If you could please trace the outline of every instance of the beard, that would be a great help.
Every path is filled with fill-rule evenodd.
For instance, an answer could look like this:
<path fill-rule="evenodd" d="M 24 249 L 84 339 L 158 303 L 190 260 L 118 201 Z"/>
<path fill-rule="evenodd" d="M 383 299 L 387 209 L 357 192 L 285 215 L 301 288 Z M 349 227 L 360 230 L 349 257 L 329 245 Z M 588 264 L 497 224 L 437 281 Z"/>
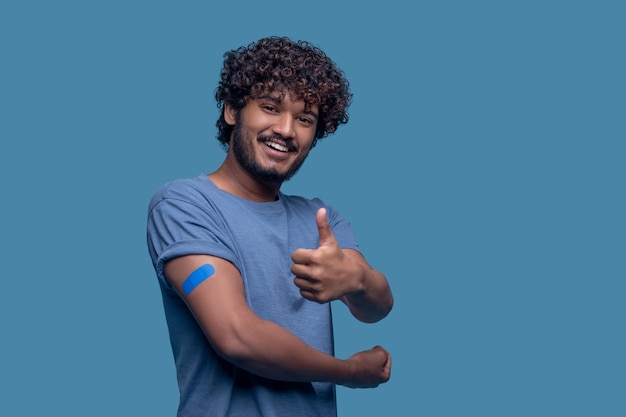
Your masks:
<path fill-rule="evenodd" d="M 281 172 L 274 168 L 266 168 L 260 165 L 255 158 L 253 144 L 254 140 L 242 126 L 241 120 L 238 120 L 233 130 L 232 150 L 235 157 L 241 166 L 254 177 L 261 182 L 270 183 L 282 183 L 292 178 L 298 171 L 308 156 L 308 150 L 300 154 L 287 171 Z M 258 139 L 269 139 L 274 137 L 283 140 L 285 139 L 277 135 L 262 136 Z"/>

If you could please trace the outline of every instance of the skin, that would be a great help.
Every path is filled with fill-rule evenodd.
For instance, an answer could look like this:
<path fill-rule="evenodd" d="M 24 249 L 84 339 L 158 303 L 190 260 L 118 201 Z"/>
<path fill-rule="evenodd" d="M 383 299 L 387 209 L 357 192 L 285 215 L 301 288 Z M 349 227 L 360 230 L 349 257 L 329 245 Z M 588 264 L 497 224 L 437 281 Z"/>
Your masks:
<path fill-rule="evenodd" d="M 223 259 L 206 255 L 190 255 L 169 260 L 165 266 L 165 275 L 185 300 L 216 352 L 228 361 L 253 373 L 269 378 L 288 381 L 326 381 L 354 388 L 366 388 L 375 387 L 389 380 L 391 369 L 391 355 L 380 346 L 357 353 L 346 359 L 339 359 L 313 348 L 285 329 L 256 315 L 247 305 L 242 277 L 236 267 Z M 217 187 L 241 198 L 262 202 L 276 200 L 282 182 L 294 174 L 307 157 L 313 142 L 317 120 L 317 107 L 306 108 L 304 101 L 292 101 L 287 93 L 282 99 L 276 94 L 249 101 L 239 114 L 229 105 L 225 105 L 224 114 L 227 123 L 235 126 L 227 155 L 222 165 L 209 176 Z M 319 209 L 316 218 L 321 242 L 316 249 L 298 249 L 292 253 L 294 282 L 305 299 L 320 303 L 341 299 L 357 319 L 366 322 L 375 322 L 386 316 L 392 307 L 393 299 L 386 279 L 382 273 L 373 269 L 357 251 L 340 248 L 327 220 L 325 209 Z M 215 267 L 215 275 L 199 284 L 188 296 L 182 290 L 182 283 L 190 273 L 207 262 Z M 267 147 L 267 138 L 271 138 L 275 148 Z M 234 140 L 242 142 L 235 146 Z"/>

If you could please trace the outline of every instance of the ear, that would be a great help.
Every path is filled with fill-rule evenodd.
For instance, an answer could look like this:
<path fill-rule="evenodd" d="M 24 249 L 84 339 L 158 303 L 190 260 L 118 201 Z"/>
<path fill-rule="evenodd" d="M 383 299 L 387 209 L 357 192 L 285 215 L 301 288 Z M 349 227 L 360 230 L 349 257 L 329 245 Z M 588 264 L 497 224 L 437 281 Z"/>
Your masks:
<path fill-rule="evenodd" d="M 224 118 L 225 122 L 229 125 L 234 126 L 236 122 L 236 116 L 237 112 L 232 105 L 225 103 L 224 106 Z"/>

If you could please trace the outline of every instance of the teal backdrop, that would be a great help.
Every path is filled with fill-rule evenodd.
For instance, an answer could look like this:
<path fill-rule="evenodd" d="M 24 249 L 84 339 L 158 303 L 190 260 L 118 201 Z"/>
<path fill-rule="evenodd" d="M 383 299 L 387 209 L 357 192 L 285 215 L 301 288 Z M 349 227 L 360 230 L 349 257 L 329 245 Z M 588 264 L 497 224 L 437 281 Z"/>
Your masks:
<path fill-rule="evenodd" d="M 284 35 L 318 44 L 348 75 L 354 96 L 349 123 L 318 145 L 298 175 L 284 186 L 284 191 L 327 200 L 349 218 L 368 260 L 388 276 L 397 300 L 391 315 L 378 324 L 356 323 L 341 304 L 334 305 L 337 354 L 342 358 L 380 343 L 393 354 L 392 379 L 372 391 L 337 388 L 340 417 L 418 416 L 429 417 L 626 416 L 626 370 L 625 77 L 626 6 L 619 1 L 418 1 L 352 2 L 66 1 L 4 1 L 0 7 L 0 109 L 1 271 L 0 416 L 174 416 L 177 400 L 174 369 L 158 287 L 144 242 L 147 200 L 162 182 L 215 170 L 225 156 L 215 139 L 217 111 L 213 97 L 224 52 L 269 35 Z"/>

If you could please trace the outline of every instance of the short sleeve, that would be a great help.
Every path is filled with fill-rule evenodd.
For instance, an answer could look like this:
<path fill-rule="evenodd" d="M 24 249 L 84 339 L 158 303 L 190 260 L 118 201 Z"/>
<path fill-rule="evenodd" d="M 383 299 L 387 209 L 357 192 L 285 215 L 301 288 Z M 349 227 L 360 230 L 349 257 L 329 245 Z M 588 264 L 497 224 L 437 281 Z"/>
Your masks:
<path fill-rule="evenodd" d="M 325 204 L 329 224 L 340 246 L 345 249 L 353 249 L 359 251 L 359 246 L 349 222 L 335 209 L 331 206 Z"/>
<path fill-rule="evenodd" d="M 164 277 L 163 268 L 166 261 L 177 257 L 194 254 L 206 254 L 226 259 L 237 266 L 237 261 L 230 238 L 224 225 L 222 217 L 213 204 L 207 204 L 206 197 L 190 186 L 185 190 L 180 190 L 170 187 L 156 193 L 150 204 L 148 215 L 147 230 L 147 236 L 149 252 L 158 277 L 165 284 L 169 286 Z M 202 206 L 198 203 L 204 199 Z"/>

